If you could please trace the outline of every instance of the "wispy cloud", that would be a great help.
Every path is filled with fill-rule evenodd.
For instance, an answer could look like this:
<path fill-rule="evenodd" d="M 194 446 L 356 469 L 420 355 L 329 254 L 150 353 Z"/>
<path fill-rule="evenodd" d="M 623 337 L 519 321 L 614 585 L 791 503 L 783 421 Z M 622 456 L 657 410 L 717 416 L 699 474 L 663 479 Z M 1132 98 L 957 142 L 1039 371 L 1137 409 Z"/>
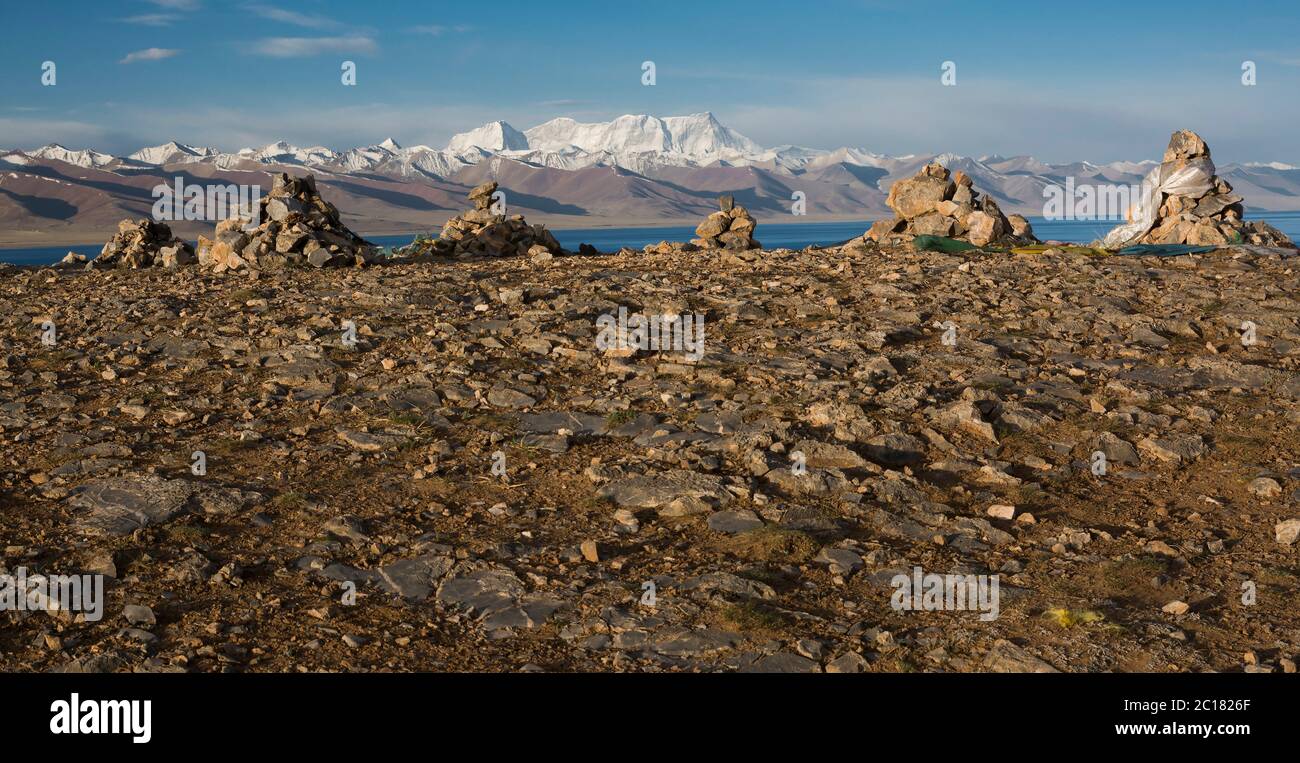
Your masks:
<path fill-rule="evenodd" d="M 179 19 L 178 15 L 165 13 L 152 13 L 150 14 L 143 14 L 117 19 L 123 23 L 159 27 L 167 26 Z"/>
<path fill-rule="evenodd" d="M 0 133 L 4 134 L 7 147 L 17 147 L 22 146 L 34 148 L 54 142 L 84 146 L 100 145 L 115 138 L 102 124 L 65 119 L 37 119 L 29 117 L 18 118 L 0 117 Z"/>
<path fill-rule="evenodd" d="M 122 64 L 128 64 L 140 61 L 153 61 L 165 59 L 177 55 L 180 51 L 176 49 L 149 48 L 147 49 L 131 52 L 118 62 Z"/>
<path fill-rule="evenodd" d="M 147 0 L 160 7 L 177 10 L 186 11 L 190 11 L 197 10 L 201 5 L 200 0 Z"/>
<path fill-rule="evenodd" d="M 471 31 L 473 27 L 469 25 L 460 24 L 456 25 L 444 25 L 433 24 L 429 25 L 418 25 L 411 28 L 413 33 L 435 36 L 439 36 L 447 32 L 464 33 Z"/>
<path fill-rule="evenodd" d="M 264 18 L 307 28 L 320 29 L 334 28 L 340 26 L 339 22 L 323 16 L 302 13 L 272 6 L 257 4 L 250 4 L 243 7 L 247 10 Z"/>
<path fill-rule="evenodd" d="M 273 58 L 293 58 L 335 53 L 351 53 L 372 54 L 377 48 L 374 38 L 364 35 L 351 35 L 328 37 L 279 37 L 265 38 L 253 42 L 250 48 L 253 53 Z"/>

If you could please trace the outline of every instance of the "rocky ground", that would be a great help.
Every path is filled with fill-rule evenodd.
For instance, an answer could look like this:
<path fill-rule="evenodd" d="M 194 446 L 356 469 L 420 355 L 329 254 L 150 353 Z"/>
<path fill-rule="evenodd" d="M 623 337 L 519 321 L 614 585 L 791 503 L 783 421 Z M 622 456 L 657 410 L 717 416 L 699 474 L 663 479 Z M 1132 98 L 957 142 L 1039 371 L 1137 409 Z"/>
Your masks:
<path fill-rule="evenodd" d="M 1300 261 L 1275 252 L 1235 250 L 1166 259 L 890 252 L 858 247 L 841 251 L 671 253 L 413 262 L 344 270 L 290 269 L 252 279 L 190 269 L 98 272 L 0 268 L 0 569 L 108 575 L 106 615 L 96 624 L 42 613 L 0 612 L 0 669 L 8 671 L 477 671 L 1292 671 L 1300 651 L 1300 545 L 1293 542 L 1300 515 Z M 700 312 L 706 320 L 705 355 L 600 352 L 594 320 L 622 307 L 648 314 Z M 894 610 L 890 578 L 920 565 L 927 573 L 1000 574 L 1001 616 L 985 623 L 973 612 Z M 1109 459 L 1104 476 L 1089 468 L 1098 449 Z M 1255 344 L 1241 342 L 1245 321 L 1255 324 Z M 192 473 L 196 451 L 206 456 L 206 474 Z M 805 455 L 806 473 L 791 468 L 795 450 Z"/>

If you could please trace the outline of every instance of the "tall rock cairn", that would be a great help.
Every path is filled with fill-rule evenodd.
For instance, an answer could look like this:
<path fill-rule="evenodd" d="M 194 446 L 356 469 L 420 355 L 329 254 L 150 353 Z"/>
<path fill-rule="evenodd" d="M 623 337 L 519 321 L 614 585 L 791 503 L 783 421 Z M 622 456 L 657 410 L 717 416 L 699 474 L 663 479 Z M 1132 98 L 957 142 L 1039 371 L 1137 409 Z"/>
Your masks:
<path fill-rule="evenodd" d="M 1106 246 L 1115 248 L 1138 244 L 1185 244 L 1203 246 L 1242 244 L 1282 247 L 1295 246 L 1284 234 L 1264 221 L 1244 221 L 1243 197 L 1235 193 L 1229 182 L 1215 174 L 1208 145 L 1197 133 L 1180 129 L 1172 134 L 1160 165 L 1143 182 L 1156 190 L 1150 204 L 1158 206 L 1153 223 L 1146 229 L 1143 221 L 1134 220 L 1113 230 L 1103 241 Z M 1168 192 L 1161 190 L 1169 178 L 1189 175 L 1188 169 L 1196 170 L 1188 181 Z"/>
<path fill-rule="evenodd" d="M 250 270 L 277 270 L 287 265 L 309 265 L 317 268 L 367 265 L 381 258 L 381 251 L 342 224 L 338 209 L 322 198 L 311 175 L 294 177 L 281 173 L 275 176 L 270 194 L 260 200 L 256 228 L 250 220 L 234 218 L 217 223 L 213 240 L 199 237 L 198 264 L 215 272 Z"/>

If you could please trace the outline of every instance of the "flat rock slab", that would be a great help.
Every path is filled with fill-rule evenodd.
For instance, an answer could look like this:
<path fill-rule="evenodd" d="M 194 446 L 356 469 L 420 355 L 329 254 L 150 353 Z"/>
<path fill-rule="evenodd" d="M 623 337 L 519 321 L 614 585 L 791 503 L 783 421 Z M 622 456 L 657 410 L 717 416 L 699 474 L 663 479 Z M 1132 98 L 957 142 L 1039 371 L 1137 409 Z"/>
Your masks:
<path fill-rule="evenodd" d="M 424 600 L 431 595 L 439 581 L 443 579 L 452 568 L 454 563 L 450 557 L 428 554 L 423 556 L 402 560 L 376 569 L 380 583 L 385 590 L 411 600 Z"/>
<path fill-rule="evenodd" d="M 325 397 L 336 392 L 341 373 L 339 368 L 330 361 L 322 359 L 300 359 L 284 363 L 271 369 L 270 381 L 291 389 L 301 398 Z"/>
<path fill-rule="evenodd" d="M 653 646 L 657 653 L 671 657 L 696 657 L 732 648 L 744 640 L 740 634 L 713 629 L 691 630 L 678 628 L 667 630 Z"/>
<path fill-rule="evenodd" d="M 68 500 L 68 505 L 86 512 L 73 521 L 85 533 L 114 536 L 128 535 L 138 529 L 166 522 L 183 513 L 196 509 L 211 513 L 225 513 L 243 506 L 253 494 L 245 494 L 235 490 L 215 489 L 184 480 L 165 480 L 153 474 L 140 477 L 123 477 L 94 480 L 74 489 Z"/>
<path fill-rule="evenodd" d="M 432 419 L 442 419 L 435 412 L 442 404 L 441 398 L 434 389 L 426 387 L 409 387 L 387 392 L 382 395 L 381 400 L 392 411 L 403 413 L 418 413 L 427 420 Z"/>
<path fill-rule="evenodd" d="M 550 412 L 528 413 L 519 415 L 519 428 L 525 432 L 539 434 L 558 434 L 565 430 L 572 435 L 603 435 L 608 429 L 607 419 L 592 414 L 557 411 Z"/>
<path fill-rule="evenodd" d="M 502 408 L 519 409 L 533 407 L 539 400 L 524 392 L 505 386 L 494 386 L 486 396 L 487 402 L 495 407 Z"/>
<path fill-rule="evenodd" d="M 820 673 L 821 669 L 818 663 L 802 656 L 787 652 L 782 652 L 760 658 L 748 666 L 741 668 L 740 672 L 745 673 Z"/>
<path fill-rule="evenodd" d="M 541 596 L 526 596 L 524 585 L 511 570 L 492 568 L 459 573 L 443 582 L 438 588 L 437 599 L 443 605 L 463 610 L 479 619 L 481 626 L 488 631 L 498 631 L 504 629 L 529 629 L 539 627 L 565 604 L 560 600 Z"/>
<path fill-rule="evenodd" d="M 824 547 L 813 561 L 815 563 L 828 565 L 835 574 L 851 573 L 861 568 L 864 563 L 862 557 L 853 550 L 842 548 Z"/>
<path fill-rule="evenodd" d="M 1048 663 L 1034 656 L 1015 644 L 1004 640 L 998 640 L 984 659 L 983 670 L 994 673 L 1055 673 L 1060 672 Z"/>
<path fill-rule="evenodd" d="M 803 453 L 806 467 L 824 468 L 857 469 L 867 466 L 867 461 L 855 452 L 842 445 L 811 440 L 802 440 L 795 445 L 795 452 Z"/>
<path fill-rule="evenodd" d="M 741 577 L 731 573 L 723 572 L 709 572 L 682 582 L 680 589 L 684 591 L 693 591 L 708 592 L 719 591 L 733 594 L 747 598 L 770 599 L 776 598 L 776 590 L 771 586 L 762 582 Z"/>
<path fill-rule="evenodd" d="M 361 432 L 349 430 L 338 430 L 338 439 L 355 449 L 364 452 L 380 452 L 398 447 L 406 442 L 407 438 L 399 435 Z"/>
<path fill-rule="evenodd" d="M 710 515 L 707 520 L 708 527 L 717 532 L 732 534 L 744 532 L 762 527 L 764 522 L 753 512 L 748 510 L 741 511 L 721 511 Z"/>
<path fill-rule="evenodd" d="M 597 494 L 614 501 L 618 506 L 628 508 L 659 508 L 680 499 L 697 499 L 713 505 L 726 505 L 733 496 L 725 487 L 722 478 L 685 470 L 672 470 L 661 474 L 640 475 L 616 480 L 602 487 Z"/>

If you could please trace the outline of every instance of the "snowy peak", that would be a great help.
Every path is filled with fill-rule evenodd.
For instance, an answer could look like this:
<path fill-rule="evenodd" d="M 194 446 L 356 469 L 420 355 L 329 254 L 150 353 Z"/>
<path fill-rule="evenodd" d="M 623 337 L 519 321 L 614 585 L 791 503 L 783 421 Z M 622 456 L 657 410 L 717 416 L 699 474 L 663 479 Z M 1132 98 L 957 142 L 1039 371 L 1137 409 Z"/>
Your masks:
<path fill-rule="evenodd" d="M 504 121 L 491 122 L 471 131 L 455 135 L 448 144 L 447 151 L 453 154 L 461 154 L 471 152 L 476 148 L 497 152 L 502 151 L 525 151 L 529 149 L 529 142 L 525 135 Z"/>
<path fill-rule="evenodd" d="M 1282 171 L 1291 171 L 1300 169 L 1292 165 L 1280 162 L 1250 162 L 1242 165 L 1249 168 L 1264 169 L 1270 169 Z"/>
<path fill-rule="evenodd" d="M 206 147 L 195 147 L 170 141 L 162 145 L 144 148 L 128 156 L 129 159 L 148 164 L 159 165 L 174 163 L 189 163 L 201 161 L 205 159 L 215 157 L 219 152 L 212 148 Z"/>
<path fill-rule="evenodd" d="M 74 151 L 56 143 L 51 143 L 27 154 L 34 158 L 53 160 L 64 162 L 85 168 L 99 168 L 117 161 L 115 157 L 88 149 Z"/>
<path fill-rule="evenodd" d="M 314 165 L 326 164 L 336 159 L 337 155 L 333 150 L 320 146 L 301 148 L 297 147 L 284 141 L 278 141 L 260 149 L 243 148 L 237 153 L 241 157 L 267 163 Z"/>
<path fill-rule="evenodd" d="M 708 155 L 732 152 L 742 154 L 751 154 L 761 152 L 762 148 L 748 138 L 722 125 L 710 111 L 682 117 L 670 117 L 662 120 L 671 134 L 675 151 L 690 155 Z"/>
<path fill-rule="evenodd" d="M 618 156 L 646 153 L 678 154 L 702 160 L 761 153 L 762 148 L 744 136 L 720 124 L 712 113 L 707 112 L 688 116 L 661 118 L 645 115 L 625 115 L 609 122 L 581 123 L 569 118 L 557 118 L 524 132 L 530 149 L 559 152 L 574 147 L 590 153 L 607 153 Z"/>

